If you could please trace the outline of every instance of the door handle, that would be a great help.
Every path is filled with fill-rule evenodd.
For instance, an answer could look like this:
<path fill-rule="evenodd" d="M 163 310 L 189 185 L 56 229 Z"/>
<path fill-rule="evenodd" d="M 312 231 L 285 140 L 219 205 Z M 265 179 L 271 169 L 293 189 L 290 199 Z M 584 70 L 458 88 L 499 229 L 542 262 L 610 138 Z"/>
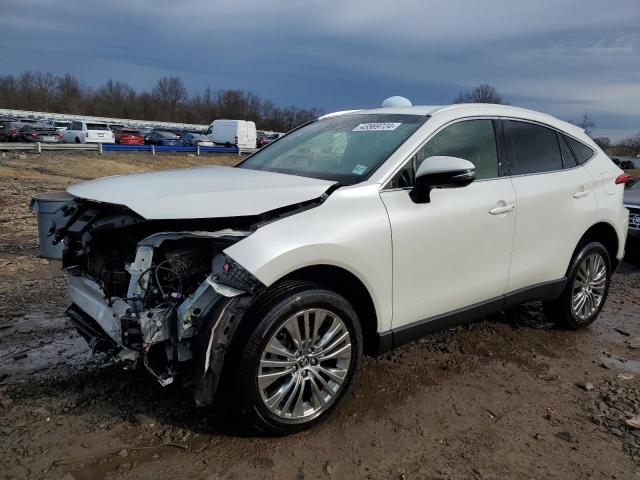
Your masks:
<path fill-rule="evenodd" d="M 584 198 L 590 194 L 590 190 L 588 190 L 583 188 L 576 193 L 572 196 L 576 199 Z"/>
<path fill-rule="evenodd" d="M 502 204 L 504 205 L 497 206 L 488 211 L 492 215 L 498 215 L 512 211 L 515 209 L 515 204 Z"/>

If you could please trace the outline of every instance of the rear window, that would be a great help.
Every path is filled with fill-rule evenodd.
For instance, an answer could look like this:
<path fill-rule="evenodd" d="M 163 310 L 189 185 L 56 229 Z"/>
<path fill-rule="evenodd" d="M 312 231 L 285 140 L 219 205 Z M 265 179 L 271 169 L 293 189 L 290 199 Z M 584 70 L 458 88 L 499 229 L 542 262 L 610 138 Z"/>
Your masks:
<path fill-rule="evenodd" d="M 579 164 L 583 164 L 589 160 L 595 154 L 594 150 L 582 143 L 570 137 L 566 136 L 565 137 L 574 153 L 577 161 Z"/>
<path fill-rule="evenodd" d="M 141 134 L 136 130 L 132 129 L 121 129 L 120 128 L 119 133 L 123 134 L 132 135 L 137 135 Z"/>
<path fill-rule="evenodd" d="M 104 130 L 108 131 L 110 129 L 109 128 L 106 124 L 92 123 L 87 123 L 87 130 Z"/>
<path fill-rule="evenodd" d="M 515 159 L 515 164 L 511 166 L 511 175 L 517 175 L 538 173 L 562 170 L 563 166 L 559 142 L 555 131 L 537 124 L 519 121 L 507 120 L 506 124 L 511 142 L 511 146 Z"/>

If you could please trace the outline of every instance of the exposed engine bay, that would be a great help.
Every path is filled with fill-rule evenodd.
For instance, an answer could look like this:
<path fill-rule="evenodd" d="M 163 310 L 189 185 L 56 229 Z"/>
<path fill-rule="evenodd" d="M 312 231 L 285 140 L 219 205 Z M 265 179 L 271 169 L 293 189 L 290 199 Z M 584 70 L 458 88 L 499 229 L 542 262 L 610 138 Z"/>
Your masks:
<path fill-rule="evenodd" d="M 200 355 L 200 381 L 218 382 L 219 370 L 206 380 L 208 367 L 216 364 L 216 356 L 224 355 L 225 342 L 234 333 L 224 322 L 235 315 L 231 302 L 243 309 L 264 285 L 222 252 L 225 248 L 251 234 L 267 216 L 194 220 L 146 220 L 124 206 L 74 199 L 56 214 L 51 231 L 55 242 L 65 242 L 63 267 L 66 271 L 73 304 L 67 309 L 71 320 L 94 351 L 105 352 L 123 362 L 143 365 L 164 386 L 172 383 L 186 371 L 193 372 L 193 368 L 183 368 Z M 219 312 L 208 326 L 209 337 L 200 342 L 200 354 L 196 342 L 206 320 L 211 322 L 214 311 Z M 210 403 L 213 389 L 209 384 L 205 392 L 195 398 L 201 403 Z"/>

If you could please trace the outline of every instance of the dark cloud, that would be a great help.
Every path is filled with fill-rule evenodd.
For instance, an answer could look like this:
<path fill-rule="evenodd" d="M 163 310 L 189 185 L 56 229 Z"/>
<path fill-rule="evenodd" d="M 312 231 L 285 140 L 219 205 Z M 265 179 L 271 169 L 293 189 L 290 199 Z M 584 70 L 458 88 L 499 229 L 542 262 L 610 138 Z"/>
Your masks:
<path fill-rule="evenodd" d="M 162 75 L 180 75 L 191 90 L 211 88 L 243 88 L 280 103 L 322 107 L 326 110 L 375 106 L 385 97 L 398 93 L 410 97 L 415 103 L 446 104 L 462 90 L 484 82 L 495 85 L 510 103 L 544 111 L 568 120 L 590 111 L 600 130 L 620 134 L 640 129 L 640 6 L 639 0 L 619 0 L 610 8 L 598 0 L 516 2 L 503 0 L 482 1 L 366 0 L 276 0 L 271 2 L 235 1 L 113 0 L 103 4 L 78 0 L 23 0 L 3 5 L 0 21 L 0 73 L 14 73 L 28 69 L 75 74 L 92 86 L 114 77 L 141 89 L 149 88 Z"/>

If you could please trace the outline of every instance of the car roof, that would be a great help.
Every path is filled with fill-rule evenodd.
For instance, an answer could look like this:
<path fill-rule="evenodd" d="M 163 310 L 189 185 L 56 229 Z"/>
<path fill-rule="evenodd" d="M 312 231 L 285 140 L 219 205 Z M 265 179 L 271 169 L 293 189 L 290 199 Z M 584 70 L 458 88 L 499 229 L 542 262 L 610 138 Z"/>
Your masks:
<path fill-rule="evenodd" d="M 582 134 L 584 130 L 579 127 L 548 114 L 515 106 L 498 104 L 465 103 L 463 104 L 411 106 L 407 107 L 394 107 L 359 110 L 352 110 L 327 114 L 321 118 L 350 114 L 399 114 L 425 116 L 434 116 L 439 115 L 448 116 L 458 114 L 465 117 L 472 116 L 497 116 L 524 119 L 546 124 L 576 135 Z"/>

